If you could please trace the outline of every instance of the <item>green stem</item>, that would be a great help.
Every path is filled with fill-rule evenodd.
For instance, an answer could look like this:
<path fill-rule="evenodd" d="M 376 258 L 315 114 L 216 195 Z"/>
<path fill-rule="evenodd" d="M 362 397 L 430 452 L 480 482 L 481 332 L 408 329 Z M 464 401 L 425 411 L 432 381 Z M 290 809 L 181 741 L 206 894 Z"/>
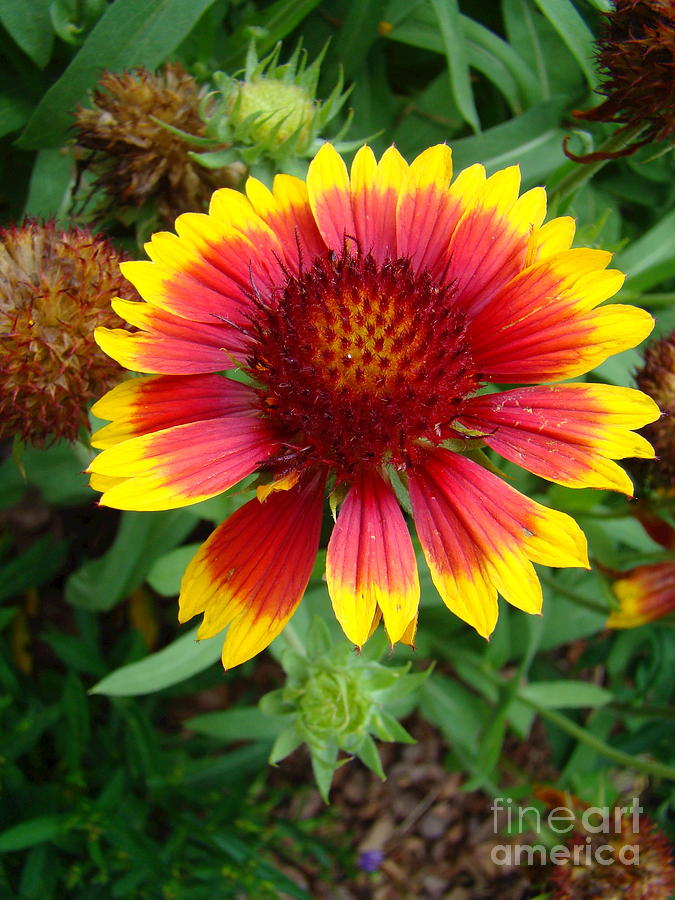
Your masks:
<path fill-rule="evenodd" d="M 570 600 L 595 612 L 608 616 L 611 611 L 608 606 L 596 602 L 587 598 L 581 596 L 573 591 L 558 584 L 557 580 L 540 572 L 539 577 L 540 581 L 558 594 Z"/>
<path fill-rule="evenodd" d="M 656 761 L 640 759 L 612 747 L 572 720 L 554 710 L 542 706 L 524 696 L 519 695 L 519 699 L 529 705 L 542 717 L 602 756 L 621 766 L 655 776 L 675 781 L 675 768 Z"/>
<path fill-rule="evenodd" d="M 570 172 L 561 179 L 552 191 L 552 202 L 560 203 L 573 195 L 589 180 L 611 160 L 609 159 L 602 159 L 586 164 L 580 163 Z M 612 134 L 598 147 L 596 152 L 613 153 L 625 149 L 638 138 L 643 129 L 643 124 L 622 128 Z"/>
<path fill-rule="evenodd" d="M 290 648 L 296 651 L 302 656 L 306 656 L 306 650 L 295 629 L 291 623 L 287 623 L 282 633 Z"/>
<path fill-rule="evenodd" d="M 671 719 L 675 719 L 675 707 L 668 706 L 642 705 L 637 707 L 630 704 L 618 702 L 610 702 L 606 708 L 628 716 L 643 717 L 654 717 Z"/>
<path fill-rule="evenodd" d="M 555 725 L 602 756 L 621 766 L 651 775 L 675 781 L 675 768 L 656 761 L 641 759 L 615 749 L 572 720 L 554 710 L 544 707 L 517 691 L 516 697 L 536 711 L 538 715 Z M 504 680 L 501 675 L 480 662 L 472 652 L 461 651 L 457 653 L 469 664 L 477 669 L 497 686 L 503 686 Z"/>

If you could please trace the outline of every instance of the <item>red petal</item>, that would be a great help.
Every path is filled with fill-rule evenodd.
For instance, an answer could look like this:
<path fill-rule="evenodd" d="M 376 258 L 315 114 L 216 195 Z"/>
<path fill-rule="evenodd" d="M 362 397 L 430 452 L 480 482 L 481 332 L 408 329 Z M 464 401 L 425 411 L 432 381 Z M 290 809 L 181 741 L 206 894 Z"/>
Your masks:
<path fill-rule="evenodd" d="M 92 446 L 102 449 L 132 437 L 184 424 L 252 412 L 257 397 L 248 386 L 216 374 L 180 375 L 156 376 L 130 379 L 116 386 L 92 406 L 92 412 L 100 418 L 111 420 L 111 424 L 102 428 L 91 437 Z"/>
<path fill-rule="evenodd" d="M 649 458 L 654 454 L 646 439 L 632 432 L 659 417 L 659 410 L 650 398 L 638 391 L 606 385 L 565 384 L 561 385 L 525 388 L 473 398 L 465 404 L 460 421 L 468 428 L 481 434 L 485 443 L 506 458 L 545 478 L 570 487 L 590 487 L 620 490 L 632 495 L 630 479 L 613 460 L 633 456 Z"/>
<path fill-rule="evenodd" d="M 455 453 L 440 448 L 428 452 L 424 461 L 409 479 L 415 525 L 435 584 L 447 606 L 486 637 L 493 631 L 497 617 L 497 591 L 514 605 L 529 612 L 539 612 L 541 605 L 541 589 L 530 560 L 554 566 L 585 566 L 587 562 L 584 537 L 575 522 L 568 516 L 541 506 L 508 486 L 500 479 L 477 464 Z"/>
<path fill-rule="evenodd" d="M 198 552 L 186 571 L 181 588 L 179 620 L 183 622 L 202 611 L 206 614 L 198 636 L 210 637 L 230 625 L 223 651 L 223 665 L 227 668 L 240 664 L 265 649 L 280 632 L 297 607 L 309 580 L 318 548 L 322 519 L 325 476 L 317 474 L 297 488 L 273 493 L 261 504 L 256 498 L 244 505 L 218 527 Z"/>
<path fill-rule="evenodd" d="M 393 491 L 375 470 L 364 470 L 356 478 L 342 506 L 328 546 L 326 565 L 326 576 L 335 614 L 348 638 L 360 647 L 368 638 L 377 606 L 382 610 L 386 629 L 392 643 L 401 639 L 417 611 L 420 591 L 415 557 L 408 529 Z"/>
<path fill-rule="evenodd" d="M 88 471 L 125 480 L 112 486 L 101 498 L 101 503 L 117 508 L 137 510 L 170 509 L 195 503 L 223 492 L 254 471 L 279 449 L 279 442 L 266 423 L 252 416 L 237 415 L 206 421 L 193 422 L 129 439 L 108 448 L 92 461 Z"/>

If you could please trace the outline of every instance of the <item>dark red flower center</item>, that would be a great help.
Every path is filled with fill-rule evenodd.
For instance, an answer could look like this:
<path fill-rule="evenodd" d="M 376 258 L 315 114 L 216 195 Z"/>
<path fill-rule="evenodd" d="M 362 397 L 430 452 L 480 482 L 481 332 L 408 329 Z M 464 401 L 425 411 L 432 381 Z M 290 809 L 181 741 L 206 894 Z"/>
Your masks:
<path fill-rule="evenodd" d="M 404 466 L 421 440 L 437 444 L 447 437 L 464 399 L 479 387 L 467 342 L 464 317 L 454 308 L 452 285 L 439 284 L 427 271 L 415 274 L 409 260 L 401 258 L 378 264 L 371 255 L 344 250 L 340 255 L 331 252 L 315 260 L 311 268 L 296 276 L 288 274 L 286 283 L 266 303 L 258 298 L 255 318 L 247 330 L 252 343 L 248 369 L 260 386 L 261 401 L 266 414 L 277 422 L 287 440 L 286 467 L 324 462 L 345 476 L 365 463 L 391 462 L 394 466 Z"/>

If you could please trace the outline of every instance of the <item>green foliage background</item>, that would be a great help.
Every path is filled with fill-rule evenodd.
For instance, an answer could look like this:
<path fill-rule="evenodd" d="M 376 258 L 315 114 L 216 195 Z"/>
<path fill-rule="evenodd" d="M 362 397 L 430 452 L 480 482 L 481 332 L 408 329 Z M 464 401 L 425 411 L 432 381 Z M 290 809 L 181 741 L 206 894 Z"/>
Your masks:
<path fill-rule="evenodd" d="M 312 858 L 319 869 L 335 864 L 312 835 L 313 823 L 273 822 L 270 794 L 260 794 L 270 748 L 285 724 L 261 713 L 249 684 L 253 663 L 226 677 L 239 684 L 234 707 L 177 723 L 168 716 L 177 699 L 222 684 L 218 637 L 196 645 L 193 632 L 181 633 L 174 621 L 178 580 L 199 539 L 243 501 L 239 494 L 178 511 L 151 514 L 127 513 L 113 522 L 109 547 L 94 554 L 81 544 L 82 525 L 98 515 L 82 475 L 87 449 L 57 445 L 45 451 L 26 450 L 20 471 L 11 457 L 0 466 L 0 505 L 8 511 L 32 488 L 61 523 L 27 546 L 18 546 L 6 524 L 0 540 L 0 732 L 0 896 L 28 898 L 185 897 L 308 897 L 273 864 L 271 852 L 284 837 L 293 854 Z M 571 135 L 573 149 L 587 152 L 613 132 L 613 126 L 578 126 L 570 112 L 594 105 L 599 78 L 592 50 L 605 0 L 273 0 L 34 0 L 29 4 L 0 0 L 0 161 L 0 215 L 5 224 L 28 216 L 53 217 L 68 225 L 76 171 L 71 153 L 73 110 L 86 99 L 102 72 L 179 60 L 200 80 L 242 68 L 252 38 L 261 56 L 282 40 L 284 60 L 301 39 L 313 60 L 329 40 L 318 97 L 327 97 L 342 66 L 353 116 L 347 140 L 367 137 L 378 154 L 393 141 L 408 159 L 435 142 L 451 143 L 456 170 L 480 161 L 491 171 L 519 163 L 525 187 L 547 185 L 553 214 L 568 212 L 578 218 L 578 244 L 613 250 L 628 279 L 618 299 L 640 304 L 656 314 L 658 335 L 675 328 L 673 158 L 652 146 L 590 174 L 563 156 L 562 137 Z M 664 822 L 673 772 L 673 630 L 663 623 L 617 634 L 602 630 L 613 598 L 602 571 L 541 573 L 547 597 L 541 620 L 503 607 L 496 635 L 487 646 L 443 608 L 421 563 L 424 594 L 416 660 L 438 659 L 441 667 L 419 689 L 417 707 L 442 730 L 450 746 L 449 766 L 466 771 L 469 786 L 502 795 L 502 743 L 510 732 L 526 740 L 535 716 L 543 717 L 562 783 L 592 802 L 617 794 L 616 770 L 630 770 L 652 780 L 653 815 Z M 663 550 L 646 536 L 622 497 L 551 486 L 507 463 L 503 468 L 519 490 L 575 515 L 589 537 L 594 560 L 618 570 L 663 558 Z M 168 600 L 155 602 L 161 648 L 150 654 L 140 632 L 125 619 L 127 599 L 139 591 Z M 321 559 L 293 629 L 302 645 L 313 614 L 324 617 L 335 642 L 344 641 L 329 613 Z M 631 386 L 640 355 L 632 350 L 588 375 L 589 379 Z M 577 664 L 565 668 L 557 649 L 579 638 L 589 639 Z M 593 665 L 604 669 L 602 687 L 583 679 Z M 394 663 L 409 659 L 408 651 L 396 651 Z M 131 248 L 135 235 L 116 235 Z M 526 782 L 513 795 L 528 797 Z M 37 617 L 26 612 L 38 600 Z"/>

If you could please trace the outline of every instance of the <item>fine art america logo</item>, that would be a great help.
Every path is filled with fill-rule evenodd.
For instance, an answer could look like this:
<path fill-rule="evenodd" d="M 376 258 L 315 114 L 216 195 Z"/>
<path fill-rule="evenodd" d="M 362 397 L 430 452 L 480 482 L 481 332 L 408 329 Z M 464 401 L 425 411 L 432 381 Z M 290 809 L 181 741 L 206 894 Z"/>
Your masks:
<path fill-rule="evenodd" d="M 524 837 L 523 832 L 539 835 L 566 835 L 568 843 L 506 843 L 493 846 L 490 859 L 497 865 L 509 866 L 528 865 L 560 865 L 589 866 L 593 865 L 610 866 L 617 861 L 625 866 L 639 866 L 640 849 L 638 837 L 632 844 L 630 840 L 631 833 L 637 836 L 640 830 L 640 814 L 645 811 L 634 797 L 631 805 L 622 807 L 588 807 L 580 811 L 562 805 L 543 813 L 535 807 L 517 807 L 510 798 L 497 797 L 491 807 L 495 834 L 515 832 Z"/>

